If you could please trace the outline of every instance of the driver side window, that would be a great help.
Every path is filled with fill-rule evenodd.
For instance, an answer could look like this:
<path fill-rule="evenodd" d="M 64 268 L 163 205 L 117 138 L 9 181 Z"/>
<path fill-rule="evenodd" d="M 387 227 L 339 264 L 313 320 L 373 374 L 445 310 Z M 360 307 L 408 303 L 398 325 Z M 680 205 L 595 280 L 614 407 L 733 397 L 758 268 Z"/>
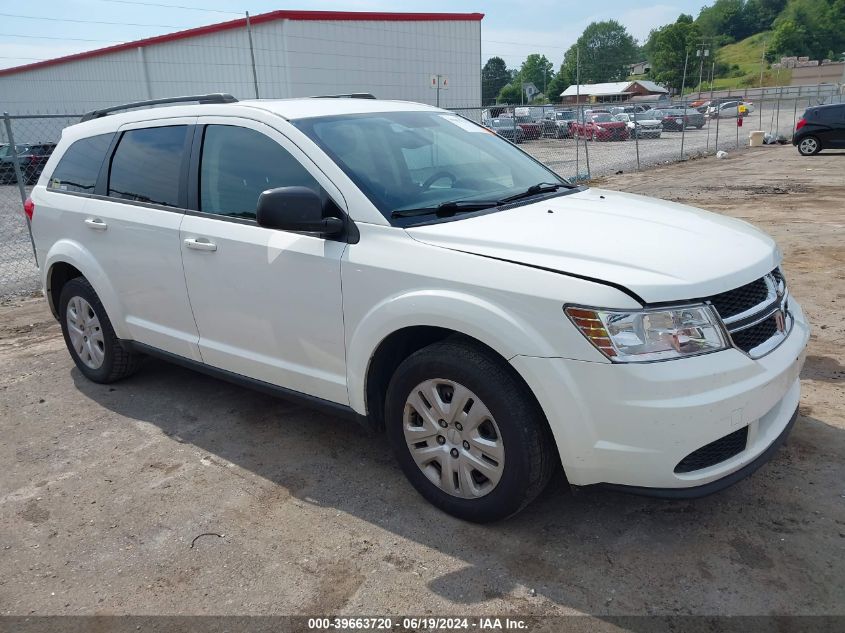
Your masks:
<path fill-rule="evenodd" d="M 277 142 L 259 132 L 248 128 L 226 125 L 207 125 L 204 131 L 200 169 L 199 202 L 201 212 L 250 219 L 255 219 L 258 198 L 263 191 L 279 187 L 304 186 L 324 195 L 322 188 L 301 164 Z"/>

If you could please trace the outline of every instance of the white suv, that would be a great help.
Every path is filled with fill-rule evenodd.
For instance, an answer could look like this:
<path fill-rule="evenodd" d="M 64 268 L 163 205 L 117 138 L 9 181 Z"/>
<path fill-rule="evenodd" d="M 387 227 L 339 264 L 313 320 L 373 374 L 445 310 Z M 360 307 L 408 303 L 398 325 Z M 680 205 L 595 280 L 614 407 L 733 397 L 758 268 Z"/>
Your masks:
<path fill-rule="evenodd" d="M 45 292 L 79 371 L 95 382 L 112 382 L 132 373 L 141 354 L 156 355 L 229 380 L 307 401 L 387 433 L 400 466 L 415 488 L 434 505 L 467 520 L 488 521 L 512 515 L 537 496 L 560 466 L 572 486 L 600 485 L 665 497 L 696 497 L 723 488 L 760 467 L 785 438 L 797 416 L 800 371 L 809 330 L 800 306 L 788 295 L 775 242 L 749 224 L 682 205 L 570 184 L 509 142 L 479 125 L 438 108 L 413 103 L 330 98 L 237 102 L 229 96 L 206 95 L 195 103 L 109 114 L 100 110 L 65 131 L 28 203 Z"/>

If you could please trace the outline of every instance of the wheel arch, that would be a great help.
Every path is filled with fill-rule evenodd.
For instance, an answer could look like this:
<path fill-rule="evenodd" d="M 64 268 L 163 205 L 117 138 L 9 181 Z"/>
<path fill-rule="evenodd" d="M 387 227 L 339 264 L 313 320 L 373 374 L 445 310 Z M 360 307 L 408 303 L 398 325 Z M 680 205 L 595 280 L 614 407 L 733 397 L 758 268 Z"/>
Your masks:
<path fill-rule="evenodd" d="M 59 303 L 62 288 L 66 282 L 78 276 L 84 277 L 93 287 L 108 315 L 116 334 L 120 338 L 130 338 L 124 324 L 122 304 L 107 275 L 91 253 L 80 244 L 70 240 L 60 240 L 51 246 L 44 263 L 43 284 L 50 309 L 54 316 L 58 319 Z"/>
<path fill-rule="evenodd" d="M 503 367 L 519 384 L 536 409 L 548 434 L 548 439 L 553 445 L 555 453 L 559 455 L 554 435 L 539 401 L 525 379 L 509 361 L 498 351 L 479 339 L 454 329 L 435 326 L 422 326 L 416 325 L 401 328 L 384 337 L 373 353 L 367 368 L 364 389 L 368 426 L 373 430 L 380 432 L 384 430 L 384 412 L 386 393 L 390 380 L 398 366 L 413 353 L 436 342 L 451 339 L 462 341 L 481 348 L 501 361 Z"/>

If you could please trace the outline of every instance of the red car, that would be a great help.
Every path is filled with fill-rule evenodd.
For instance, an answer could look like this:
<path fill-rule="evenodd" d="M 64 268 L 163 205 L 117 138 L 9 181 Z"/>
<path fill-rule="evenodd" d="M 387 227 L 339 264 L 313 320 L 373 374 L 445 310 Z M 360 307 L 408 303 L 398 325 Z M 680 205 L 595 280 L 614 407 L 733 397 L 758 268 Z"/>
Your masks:
<path fill-rule="evenodd" d="M 574 122 L 571 127 L 574 136 L 579 137 L 586 137 L 594 141 L 629 140 L 629 130 L 625 122 L 615 120 L 611 114 L 607 113 L 595 113 L 585 118 L 583 122 L 579 119 Z"/>
<path fill-rule="evenodd" d="M 519 115 L 515 117 L 515 124 L 522 130 L 525 140 L 534 140 L 539 139 L 542 135 L 542 128 L 540 124 L 528 116 Z"/>

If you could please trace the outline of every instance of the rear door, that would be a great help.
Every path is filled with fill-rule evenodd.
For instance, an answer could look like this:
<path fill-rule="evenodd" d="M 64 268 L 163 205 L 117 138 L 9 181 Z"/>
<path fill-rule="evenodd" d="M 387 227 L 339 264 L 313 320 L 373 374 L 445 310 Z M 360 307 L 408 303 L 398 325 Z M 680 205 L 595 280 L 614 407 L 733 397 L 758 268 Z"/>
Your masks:
<path fill-rule="evenodd" d="M 835 148 L 841 148 L 845 147 L 845 105 L 839 105 L 826 108 L 821 108 L 823 121 L 826 127 L 822 141 L 824 147 Z"/>
<path fill-rule="evenodd" d="M 113 144 L 113 150 L 101 173 L 94 196 L 87 200 L 82 215 L 74 220 L 74 226 L 85 235 L 83 242 L 100 264 L 119 297 L 127 328 L 133 340 L 188 358 L 199 360 L 197 330 L 189 305 L 180 254 L 179 231 L 187 201 L 186 179 L 190 145 L 195 117 L 166 119 L 129 124 L 120 128 Z"/>
<path fill-rule="evenodd" d="M 283 186 L 306 186 L 320 193 L 327 205 L 346 206 L 340 193 L 295 144 L 275 129 L 255 121 L 233 117 L 200 117 L 194 144 L 191 174 L 191 208 L 181 227 L 181 250 L 190 299 L 200 336 L 200 349 L 205 364 L 336 403 L 348 404 L 341 289 L 340 260 L 347 243 L 310 235 L 258 227 L 255 211 L 261 191 Z"/>

